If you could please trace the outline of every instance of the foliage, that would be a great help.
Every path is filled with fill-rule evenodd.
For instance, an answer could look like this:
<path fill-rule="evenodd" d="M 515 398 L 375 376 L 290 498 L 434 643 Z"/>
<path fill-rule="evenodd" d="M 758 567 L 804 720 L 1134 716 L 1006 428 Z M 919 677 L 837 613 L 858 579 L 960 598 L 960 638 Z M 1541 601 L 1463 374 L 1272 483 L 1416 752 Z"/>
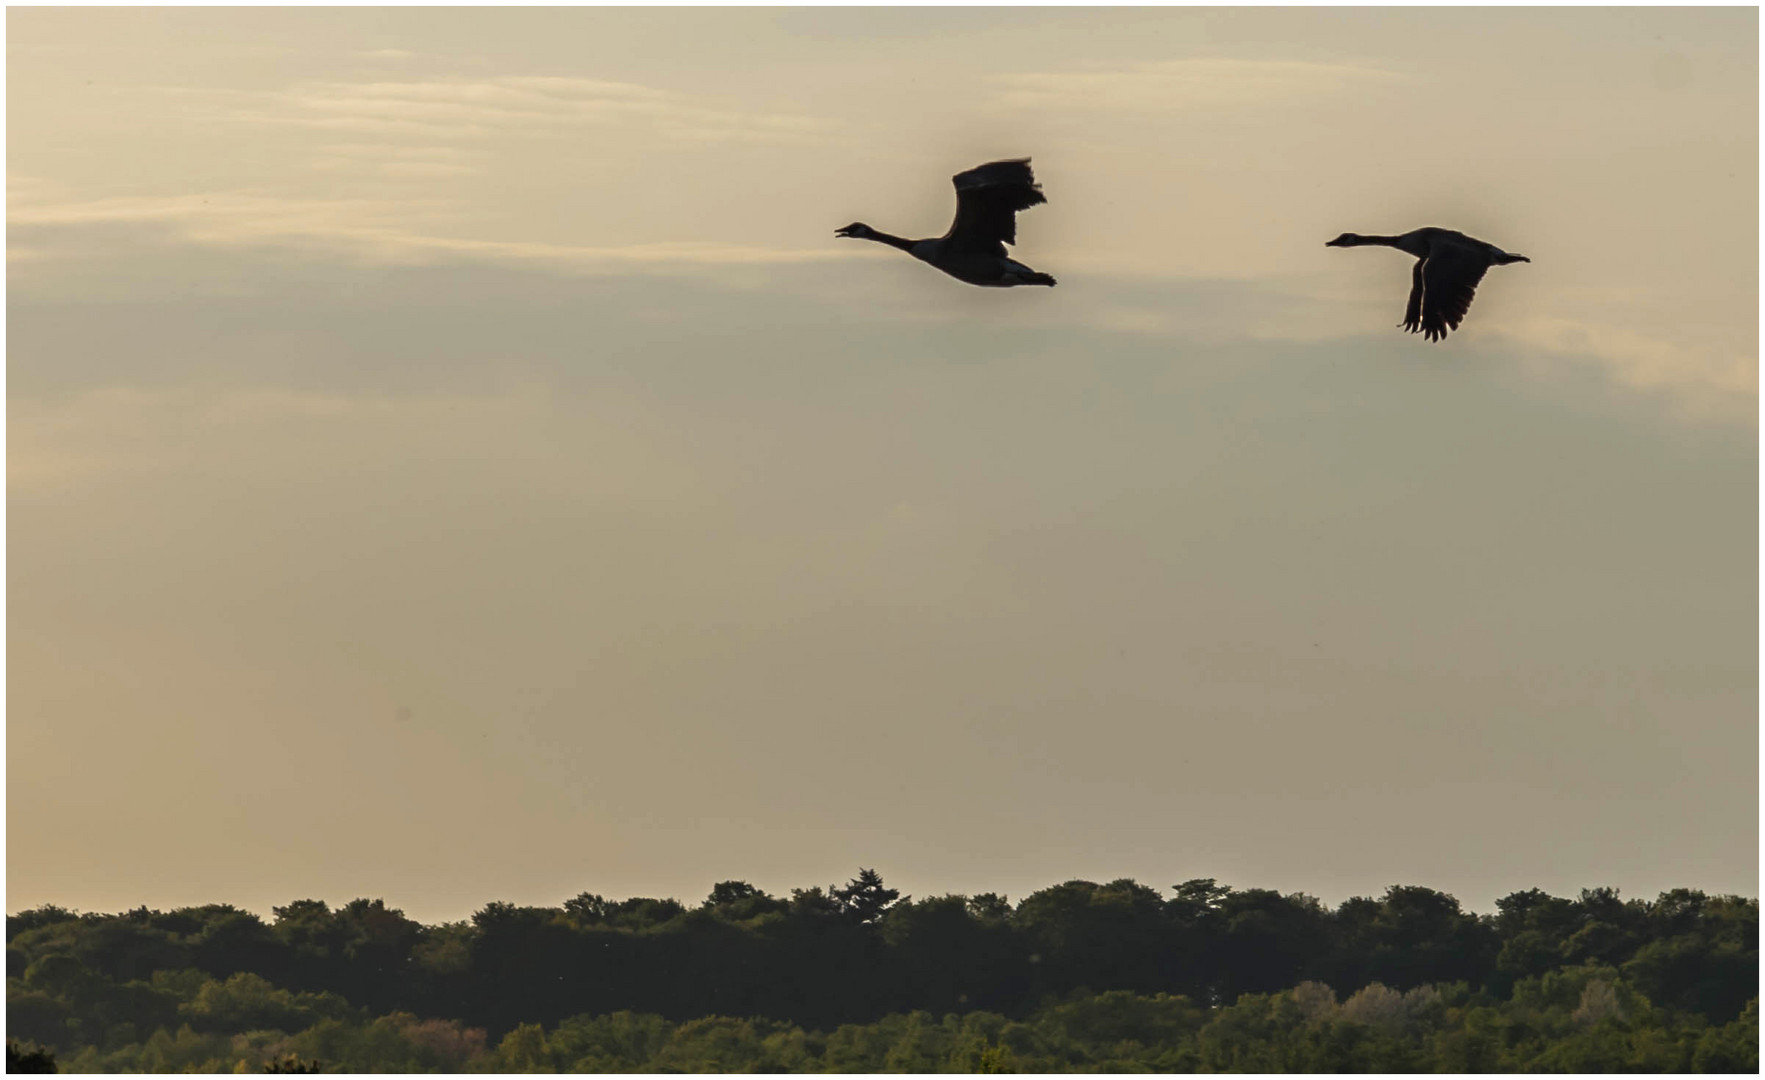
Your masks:
<path fill-rule="evenodd" d="M 283 1057 L 271 1060 L 262 1065 L 260 1071 L 266 1073 L 300 1073 L 307 1074 L 323 1072 L 323 1067 L 319 1061 L 300 1058 L 297 1054 L 291 1053 Z"/>
<path fill-rule="evenodd" d="M 1600 888 L 1562 899 L 1533 890 L 1504 897 L 1489 917 L 1463 911 L 1452 896 L 1412 885 L 1328 908 L 1309 896 L 1185 881 L 1168 898 L 1132 880 L 1063 882 L 1012 904 L 999 895 L 904 897 L 867 868 L 845 885 L 772 896 L 744 881 L 720 881 L 698 907 L 644 896 L 618 902 L 585 892 L 554 909 L 492 902 L 467 921 L 425 927 L 378 900 L 298 901 L 274 909 L 271 922 L 227 905 L 94 916 L 46 907 L 8 917 L 8 1033 L 40 1044 L 73 1071 L 795 1071 L 1754 1071 L 1758 1060 L 1757 901 L 1676 890 L 1647 903 Z"/>
<path fill-rule="evenodd" d="M 54 1073 L 59 1072 L 53 1053 L 40 1045 L 8 1038 L 6 1042 L 6 1072 L 11 1073 Z"/>

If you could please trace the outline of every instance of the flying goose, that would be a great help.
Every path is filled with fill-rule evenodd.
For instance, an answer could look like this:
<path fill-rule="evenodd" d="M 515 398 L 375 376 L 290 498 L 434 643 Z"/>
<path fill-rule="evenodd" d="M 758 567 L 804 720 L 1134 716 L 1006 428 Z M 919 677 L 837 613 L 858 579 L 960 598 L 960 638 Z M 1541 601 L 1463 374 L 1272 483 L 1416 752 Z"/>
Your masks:
<path fill-rule="evenodd" d="M 1451 329 L 1457 329 L 1467 312 L 1477 286 L 1490 266 L 1530 261 L 1527 257 L 1503 251 L 1493 245 L 1452 230 L 1426 227 L 1397 236 L 1367 236 L 1345 232 L 1325 246 L 1346 247 L 1369 245 L 1391 246 L 1417 257 L 1403 328 L 1412 333 L 1421 331 L 1430 342 L 1443 339 Z"/>
<path fill-rule="evenodd" d="M 942 238 L 911 240 L 883 233 L 859 221 L 835 231 L 837 236 L 872 240 L 894 246 L 962 281 L 979 286 L 1056 285 L 1055 279 L 1009 258 L 1004 245 L 1016 242 L 1015 213 L 1047 201 L 1032 176 L 1028 158 L 987 163 L 952 177 L 958 200 L 956 217 L 948 232 Z"/>

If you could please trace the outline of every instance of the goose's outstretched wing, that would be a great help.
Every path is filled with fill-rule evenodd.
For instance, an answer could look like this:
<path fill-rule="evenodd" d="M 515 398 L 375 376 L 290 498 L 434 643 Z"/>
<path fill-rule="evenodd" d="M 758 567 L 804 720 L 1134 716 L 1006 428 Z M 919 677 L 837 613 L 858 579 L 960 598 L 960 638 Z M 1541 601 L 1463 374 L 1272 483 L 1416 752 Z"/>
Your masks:
<path fill-rule="evenodd" d="M 1015 213 L 1047 201 L 1032 175 L 1029 158 L 986 163 L 952 177 L 958 199 L 958 208 L 954 222 L 944 238 L 951 249 L 1005 256 L 1004 244 L 1016 242 Z"/>
<path fill-rule="evenodd" d="M 1420 328 L 1427 340 L 1436 341 L 1444 338 L 1450 330 L 1456 330 L 1467 313 L 1477 287 L 1490 265 L 1488 255 L 1461 246 L 1436 244 L 1418 268 L 1422 287 L 1420 310 Z M 1412 292 L 1412 311 L 1416 305 Z"/>

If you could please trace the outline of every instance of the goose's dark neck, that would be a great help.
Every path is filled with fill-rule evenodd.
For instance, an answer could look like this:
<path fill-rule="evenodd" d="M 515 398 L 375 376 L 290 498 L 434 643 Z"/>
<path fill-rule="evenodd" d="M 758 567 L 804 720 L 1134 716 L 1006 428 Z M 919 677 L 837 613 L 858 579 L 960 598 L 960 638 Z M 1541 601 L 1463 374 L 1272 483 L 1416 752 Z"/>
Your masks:
<path fill-rule="evenodd" d="M 1361 235 L 1356 242 L 1357 245 L 1377 245 L 1401 247 L 1405 238 L 1401 236 L 1377 235 Z"/>
<path fill-rule="evenodd" d="M 917 241 L 895 236 L 872 229 L 862 238 L 888 244 L 904 251 L 911 251 Z"/>

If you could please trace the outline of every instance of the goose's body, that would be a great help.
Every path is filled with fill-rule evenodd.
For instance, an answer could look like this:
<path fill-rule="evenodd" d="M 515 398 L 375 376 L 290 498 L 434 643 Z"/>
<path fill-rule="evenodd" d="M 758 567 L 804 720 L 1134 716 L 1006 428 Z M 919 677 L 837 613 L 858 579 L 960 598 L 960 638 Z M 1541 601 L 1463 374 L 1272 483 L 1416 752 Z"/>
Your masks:
<path fill-rule="evenodd" d="M 1054 277 L 1036 271 L 1008 256 L 1005 245 L 1016 243 L 1015 213 L 1047 201 L 1033 178 L 1028 158 L 988 163 L 952 177 L 959 201 L 956 216 L 948 232 L 940 238 L 911 240 L 883 233 L 859 221 L 835 231 L 838 236 L 871 240 L 894 246 L 962 281 L 979 286 L 1056 285 Z"/>
<path fill-rule="evenodd" d="M 1490 266 L 1530 261 L 1527 257 L 1507 252 L 1491 244 L 1452 230 L 1429 227 L 1394 236 L 1366 236 L 1346 232 L 1325 245 L 1341 247 L 1378 245 L 1394 247 L 1418 258 L 1412 273 L 1412 287 L 1402 327 L 1412 333 L 1422 332 L 1429 341 L 1438 341 L 1460 325 L 1467 312 L 1476 288 Z"/>

